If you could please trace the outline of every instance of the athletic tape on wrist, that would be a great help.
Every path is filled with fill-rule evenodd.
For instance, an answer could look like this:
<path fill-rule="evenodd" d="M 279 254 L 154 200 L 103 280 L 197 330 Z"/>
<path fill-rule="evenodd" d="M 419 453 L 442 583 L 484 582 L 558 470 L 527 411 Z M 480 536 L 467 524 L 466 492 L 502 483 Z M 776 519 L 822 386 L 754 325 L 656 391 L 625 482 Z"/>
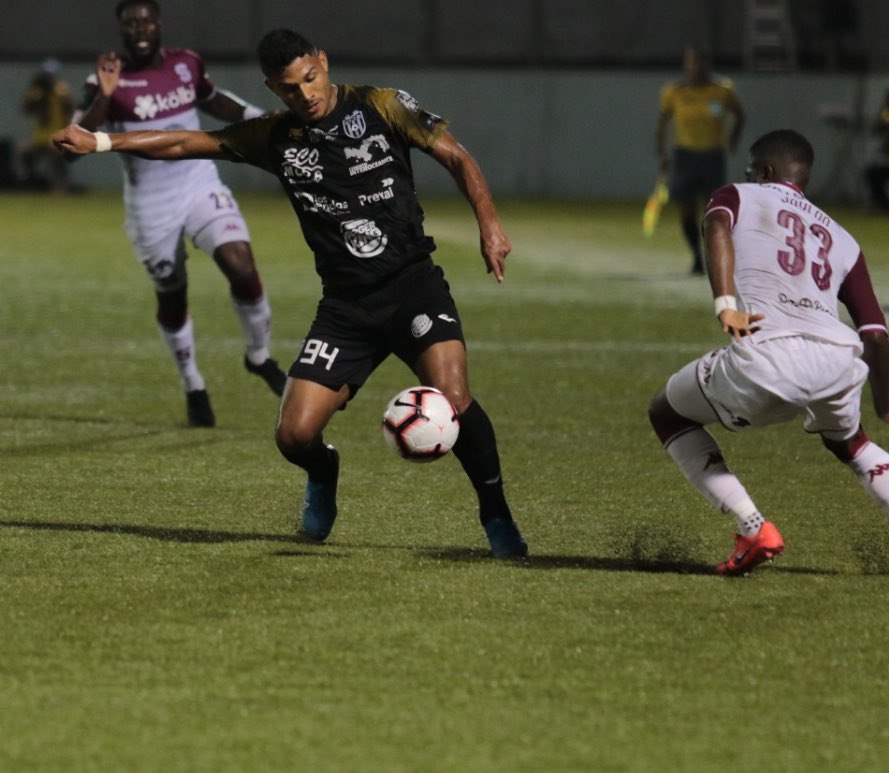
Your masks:
<path fill-rule="evenodd" d="M 108 134 L 104 132 L 95 132 L 94 135 L 96 142 L 96 146 L 95 153 L 110 151 L 112 143 Z"/>
<path fill-rule="evenodd" d="M 244 107 L 243 120 L 248 120 L 260 117 L 267 112 L 258 107 L 247 103 Z"/>
<path fill-rule="evenodd" d="M 722 295 L 714 299 L 714 311 L 717 318 L 720 316 L 721 312 L 727 309 L 732 310 L 737 310 L 737 304 L 736 297 L 732 295 Z"/>

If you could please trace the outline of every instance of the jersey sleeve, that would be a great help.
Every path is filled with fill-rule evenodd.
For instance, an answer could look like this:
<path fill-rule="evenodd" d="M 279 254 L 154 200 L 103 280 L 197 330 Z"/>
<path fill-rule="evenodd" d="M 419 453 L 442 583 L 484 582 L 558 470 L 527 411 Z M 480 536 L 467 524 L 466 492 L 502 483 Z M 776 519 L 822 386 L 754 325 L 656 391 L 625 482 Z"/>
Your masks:
<path fill-rule="evenodd" d="M 274 173 L 270 160 L 270 140 L 273 129 L 281 119 L 279 115 L 267 115 L 252 120 L 239 122 L 208 133 L 216 138 L 226 160 L 241 163 L 246 163 Z"/>
<path fill-rule="evenodd" d="M 186 53 L 192 57 L 196 71 L 197 76 L 197 80 L 195 84 L 196 94 L 196 101 L 203 102 L 213 97 L 216 92 L 216 88 L 208 74 L 202 57 L 197 53 L 188 49 Z"/>
<path fill-rule="evenodd" d="M 885 316 L 875 295 L 863 253 L 859 253 L 858 259 L 843 281 L 839 289 L 838 298 L 846 307 L 859 333 L 871 331 L 882 332 L 887 332 Z"/>
<path fill-rule="evenodd" d="M 738 218 L 740 203 L 740 197 L 737 187 L 733 184 L 727 184 L 716 190 L 712 196 L 707 206 L 704 217 L 705 218 L 713 212 L 720 211 L 724 211 L 728 213 L 730 218 L 730 226 L 733 231 Z"/>
<path fill-rule="evenodd" d="M 449 122 L 443 118 L 422 108 L 412 96 L 404 91 L 393 89 L 370 89 L 367 93 L 369 101 L 391 127 L 403 136 L 410 145 L 428 153 L 447 129 Z"/>

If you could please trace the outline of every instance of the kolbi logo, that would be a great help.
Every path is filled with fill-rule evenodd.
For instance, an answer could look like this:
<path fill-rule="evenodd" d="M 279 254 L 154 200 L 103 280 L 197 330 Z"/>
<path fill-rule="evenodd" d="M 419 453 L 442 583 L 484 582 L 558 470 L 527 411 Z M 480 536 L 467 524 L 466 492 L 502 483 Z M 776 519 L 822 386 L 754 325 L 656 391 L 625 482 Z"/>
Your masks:
<path fill-rule="evenodd" d="M 192 105 L 195 101 L 196 94 L 194 86 L 179 86 L 176 90 L 168 92 L 165 96 L 161 94 L 149 95 L 140 95 L 136 97 L 133 112 L 141 119 L 152 119 L 159 114 L 185 106 Z"/>
<path fill-rule="evenodd" d="M 340 226 L 345 245 L 352 254 L 360 258 L 371 258 L 383 253 L 389 239 L 382 232 L 374 221 L 362 218 L 342 222 Z"/>

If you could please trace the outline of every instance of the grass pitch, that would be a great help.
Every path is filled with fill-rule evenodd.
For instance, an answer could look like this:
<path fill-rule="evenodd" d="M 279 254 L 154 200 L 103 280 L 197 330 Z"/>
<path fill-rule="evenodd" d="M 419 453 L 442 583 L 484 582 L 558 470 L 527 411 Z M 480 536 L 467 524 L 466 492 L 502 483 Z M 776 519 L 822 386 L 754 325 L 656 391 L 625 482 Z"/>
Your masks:
<path fill-rule="evenodd" d="M 669 208 L 654 239 L 641 237 L 641 204 L 500 203 L 514 246 L 503 287 L 484 273 L 470 211 L 463 202 L 428 201 L 428 223 L 465 322 L 474 392 L 495 421 L 511 504 L 532 550 L 527 562 L 490 561 L 470 488 L 454 458 L 416 467 L 398 459 L 384 446 L 378 423 L 387 399 L 414 380 L 397 360 L 385 363 L 326 435 L 342 452 L 340 518 L 327 546 L 302 545 L 292 539 L 305 477 L 280 459 L 272 439 L 277 399 L 241 366 L 241 337 L 222 276 L 200 252 L 190 259 L 191 301 L 201 366 L 219 419 L 216 430 L 187 429 L 181 388 L 153 322 L 153 296 L 124 236 L 118 193 L 66 198 L 7 196 L 0 198 L 0 304 L 2 498 L 0 502 L 0 771 L 714 771 L 741 765 L 788 771 L 884 771 L 889 677 L 889 528 L 852 476 L 796 425 L 741 436 L 714 429 L 733 468 L 788 541 L 785 558 L 745 580 L 726 580 L 707 573 L 731 548 L 732 525 L 686 485 L 647 425 L 646 403 L 671 372 L 723 340 L 712 316 L 707 281 L 686 275 L 689 262 Z M 273 354 L 289 364 L 314 312 L 320 284 L 284 197 L 240 196 L 274 314 Z M 840 211 L 840 218 L 861 241 L 882 299 L 889 301 L 889 221 Z M 889 446 L 889 432 L 865 406 L 865 425 L 876 442 Z"/>

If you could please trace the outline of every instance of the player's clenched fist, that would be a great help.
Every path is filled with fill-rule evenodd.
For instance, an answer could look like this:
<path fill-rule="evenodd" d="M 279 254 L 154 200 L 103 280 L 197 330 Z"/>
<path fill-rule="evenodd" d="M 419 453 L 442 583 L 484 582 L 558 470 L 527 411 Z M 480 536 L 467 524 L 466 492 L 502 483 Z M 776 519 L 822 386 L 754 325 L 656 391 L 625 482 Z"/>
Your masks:
<path fill-rule="evenodd" d="M 53 135 L 52 141 L 56 148 L 67 155 L 85 155 L 97 151 L 97 136 L 92 132 L 86 130 L 75 124 L 71 124 Z"/>

